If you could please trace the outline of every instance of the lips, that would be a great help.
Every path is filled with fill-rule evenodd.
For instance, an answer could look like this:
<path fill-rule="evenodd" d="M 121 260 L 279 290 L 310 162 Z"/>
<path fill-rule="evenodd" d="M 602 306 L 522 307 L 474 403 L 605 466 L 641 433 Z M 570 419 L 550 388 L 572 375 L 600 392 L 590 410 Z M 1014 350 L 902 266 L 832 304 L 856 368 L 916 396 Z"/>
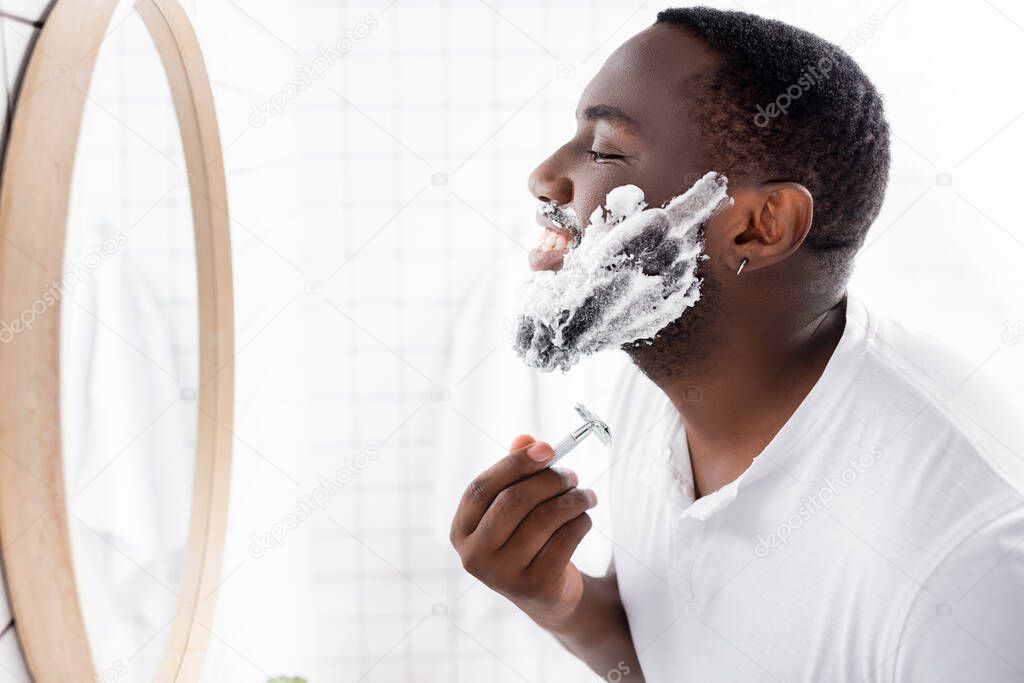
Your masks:
<path fill-rule="evenodd" d="M 553 228 L 547 228 L 539 236 L 538 245 L 529 252 L 528 260 L 531 270 L 558 270 L 561 266 L 564 256 L 568 251 L 568 245 L 571 241 L 571 235 L 565 231 Z"/>

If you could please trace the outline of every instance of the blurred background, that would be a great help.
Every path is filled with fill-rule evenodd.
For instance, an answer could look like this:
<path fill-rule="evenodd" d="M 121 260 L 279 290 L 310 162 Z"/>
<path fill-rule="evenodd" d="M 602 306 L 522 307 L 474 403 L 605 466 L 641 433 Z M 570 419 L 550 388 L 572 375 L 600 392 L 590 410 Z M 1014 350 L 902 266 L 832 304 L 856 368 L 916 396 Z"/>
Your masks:
<path fill-rule="evenodd" d="M 554 441 L 577 424 L 571 405 L 581 400 L 601 415 L 611 403 L 620 353 L 588 359 L 568 374 L 538 375 L 520 365 L 510 346 L 514 286 L 527 275 L 526 256 L 537 232 L 527 174 L 575 131 L 573 111 L 585 85 L 620 42 L 649 25 L 663 5 L 645 3 L 469 0 L 350 2 L 315 0 L 183 0 L 200 37 L 216 98 L 230 199 L 236 303 L 236 413 L 232 494 L 227 545 L 205 680 L 239 682 L 292 674 L 313 681 L 589 681 L 590 672 L 509 603 L 466 574 L 448 543 L 448 524 L 463 488 L 522 432 Z M 744 0 L 705 4 L 757 13 L 799 25 L 847 48 L 883 92 L 893 133 L 893 170 L 885 206 L 861 253 L 851 287 L 871 306 L 960 348 L 978 367 L 1024 393 L 1024 229 L 1017 206 L 1018 156 L 1024 142 L 1024 92 L 1010 85 L 1014 66 L 1024 63 L 1024 8 L 1010 0 L 832 2 Z M 187 185 L 175 165 L 181 142 L 148 129 L 145 122 L 167 115 L 166 92 L 154 91 L 147 38 L 128 4 L 112 24 L 102 58 L 113 65 L 98 73 L 80 147 L 93 156 L 72 208 L 93 240 L 136 225 L 166 236 L 189 230 Z M 180 310 L 196 297 L 178 273 L 188 273 L 188 244 L 177 237 L 115 252 L 94 274 L 120 284 L 126 304 L 170 313 L 164 360 L 117 321 L 97 313 L 93 327 L 113 328 L 106 349 L 142 377 L 150 360 L 174 368 L 173 381 L 154 379 L 169 398 L 189 401 L 188 361 L 194 362 L 194 322 Z M 141 601 L 116 618 L 131 620 L 109 658 L 122 680 L 142 680 L 146 647 L 160 632 Z M 40 27 L 31 21 L 34 3 L 0 0 L 8 90 L 16 57 Z M 607 504 L 592 510 L 595 526 L 574 557 L 583 570 L 603 574 L 611 553 Z M 608 456 L 594 440 L 566 461 L 603 498 Z M 155 400 L 131 434 L 156 448 L 191 448 L 186 426 L 162 439 L 146 431 L 164 405 Z M 124 581 L 171 582 L 137 552 L 107 542 L 107 554 L 141 570 Z M 148 154 L 149 186 L 110 168 Z M 128 456 L 109 467 L 83 465 L 98 487 L 132 461 Z M 89 207 L 113 184 L 122 199 L 109 216 Z M 13 649 L 4 644 L 0 680 L 21 680 Z M 178 480 L 151 494 L 155 511 L 177 495 Z M 98 443 L 100 461 L 111 461 L 119 445 Z M 74 297 L 90 305 L 88 285 Z"/>

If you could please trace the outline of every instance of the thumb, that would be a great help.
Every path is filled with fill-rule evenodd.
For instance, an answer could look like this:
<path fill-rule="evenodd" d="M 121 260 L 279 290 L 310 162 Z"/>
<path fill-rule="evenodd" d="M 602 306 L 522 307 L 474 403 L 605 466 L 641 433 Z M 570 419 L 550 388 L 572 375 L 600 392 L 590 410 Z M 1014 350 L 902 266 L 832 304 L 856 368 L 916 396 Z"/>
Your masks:
<path fill-rule="evenodd" d="M 512 452 L 519 450 L 529 445 L 535 441 L 534 437 L 528 434 L 520 434 L 513 439 L 510 445 L 509 451 Z"/>

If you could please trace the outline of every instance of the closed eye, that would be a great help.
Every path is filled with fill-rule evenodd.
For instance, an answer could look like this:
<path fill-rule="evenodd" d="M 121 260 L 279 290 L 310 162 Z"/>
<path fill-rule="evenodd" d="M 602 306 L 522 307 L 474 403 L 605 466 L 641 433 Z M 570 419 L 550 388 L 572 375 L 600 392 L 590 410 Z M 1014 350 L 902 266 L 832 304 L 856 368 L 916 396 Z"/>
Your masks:
<path fill-rule="evenodd" d="M 618 159 L 623 158 L 623 155 L 611 154 L 602 153 L 595 150 L 587 150 L 587 152 L 595 162 L 603 160 L 607 160 Z"/>

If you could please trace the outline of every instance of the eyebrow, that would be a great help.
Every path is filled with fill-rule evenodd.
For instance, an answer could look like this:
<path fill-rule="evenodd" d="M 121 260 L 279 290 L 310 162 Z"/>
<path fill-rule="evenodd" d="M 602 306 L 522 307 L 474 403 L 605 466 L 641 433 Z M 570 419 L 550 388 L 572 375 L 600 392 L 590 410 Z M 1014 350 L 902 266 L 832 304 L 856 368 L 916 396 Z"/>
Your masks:
<path fill-rule="evenodd" d="M 639 121 L 621 109 L 612 105 L 604 104 L 590 105 L 583 111 L 583 118 L 591 121 L 596 120 L 606 120 L 614 124 L 622 124 L 635 130 L 639 131 L 641 127 Z"/>

